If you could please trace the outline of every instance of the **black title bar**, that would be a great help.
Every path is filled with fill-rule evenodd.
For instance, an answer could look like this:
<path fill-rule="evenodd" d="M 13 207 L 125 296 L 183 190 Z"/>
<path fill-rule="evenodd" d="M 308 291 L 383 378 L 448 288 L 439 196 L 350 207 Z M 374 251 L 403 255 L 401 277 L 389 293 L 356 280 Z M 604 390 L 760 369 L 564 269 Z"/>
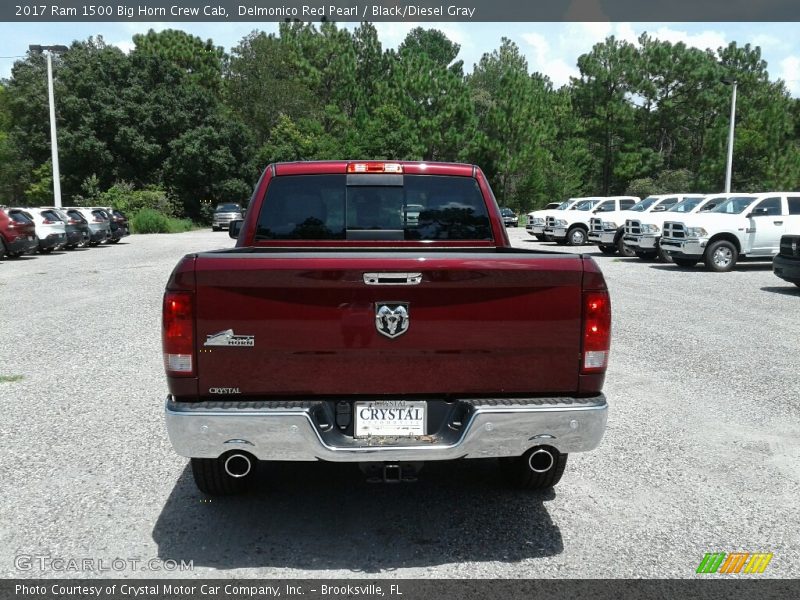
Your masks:
<path fill-rule="evenodd" d="M 654 0 L 461 0 L 457 1 L 419 0 L 373 1 L 351 0 L 219 0 L 212 2 L 182 0 L 141 0 L 88 2 L 84 0 L 18 1 L 0 4 L 0 20 L 12 22 L 71 22 L 90 21 L 257 22 L 290 20 L 351 22 L 368 21 L 463 21 L 467 22 L 562 21 L 658 22 L 669 21 L 800 21 L 800 3 L 796 0 L 671 0 L 667 2 Z"/>
<path fill-rule="evenodd" d="M 800 581 L 767 579 L 755 576 L 747 576 L 724 578 L 709 576 L 688 580 L 447 580 L 371 579 L 352 580 L 274 579 L 170 579 L 154 580 L 138 579 L 0 580 L 0 596 L 5 600 L 163 600 L 272 600 L 276 598 L 291 600 L 479 600 L 498 598 L 510 600 L 684 600 L 726 600 L 756 598 L 760 600 L 781 600 L 800 597 Z"/>

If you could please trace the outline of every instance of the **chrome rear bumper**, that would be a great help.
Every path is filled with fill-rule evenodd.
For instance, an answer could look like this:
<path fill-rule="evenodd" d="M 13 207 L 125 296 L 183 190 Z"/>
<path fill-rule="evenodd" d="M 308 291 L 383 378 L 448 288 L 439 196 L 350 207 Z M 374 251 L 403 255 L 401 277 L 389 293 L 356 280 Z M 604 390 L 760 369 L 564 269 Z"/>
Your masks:
<path fill-rule="evenodd" d="M 468 404 L 466 416 L 458 429 L 447 427 L 443 433 L 409 438 L 355 438 L 343 435 L 333 427 L 325 428 L 317 416 L 320 402 L 263 401 L 253 402 L 176 402 L 168 398 L 166 404 L 166 424 L 171 443 L 179 455 L 196 458 L 215 458 L 230 450 L 245 450 L 260 460 L 360 462 L 385 461 L 418 461 L 517 456 L 534 446 L 549 445 L 564 453 L 588 451 L 598 447 L 605 430 L 608 406 L 604 394 L 589 398 L 549 398 L 460 400 Z"/>

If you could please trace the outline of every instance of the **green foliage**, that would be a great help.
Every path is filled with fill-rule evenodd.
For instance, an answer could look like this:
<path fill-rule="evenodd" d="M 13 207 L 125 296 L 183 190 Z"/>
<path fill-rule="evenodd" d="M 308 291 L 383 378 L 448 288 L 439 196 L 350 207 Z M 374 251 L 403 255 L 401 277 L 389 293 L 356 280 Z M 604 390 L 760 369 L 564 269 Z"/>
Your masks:
<path fill-rule="evenodd" d="M 221 91 L 223 63 L 226 58 L 222 47 L 216 47 L 210 39 L 206 41 L 182 31 L 169 29 L 157 32 L 151 29 L 147 34 L 137 34 L 133 36 L 136 52 L 143 55 L 150 55 L 161 59 L 165 59 L 185 72 L 190 80 L 212 91 L 217 92 Z"/>
<path fill-rule="evenodd" d="M 210 203 L 205 203 L 201 205 L 197 222 L 202 225 L 208 226 L 212 224 L 213 217 L 215 210 L 215 206 Z"/>
<path fill-rule="evenodd" d="M 12 119 L 9 107 L 9 93 L 4 85 L 0 85 L 0 200 L 10 204 L 20 204 L 23 193 L 21 175 L 26 169 L 25 163 L 21 159 L 11 134 L 12 124 Z"/>
<path fill-rule="evenodd" d="M 75 195 L 73 203 L 78 206 L 98 206 L 100 203 L 101 195 L 100 182 L 97 176 L 93 173 L 91 176 L 86 178 L 81 185 L 81 193 Z"/>
<path fill-rule="evenodd" d="M 53 189 L 52 162 L 48 160 L 33 171 L 29 184 L 24 193 L 25 201 L 26 205 L 30 206 L 53 205 Z"/>
<path fill-rule="evenodd" d="M 693 192 L 698 191 L 693 189 L 692 180 L 692 173 L 687 169 L 677 169 L 675 170 L 665 170 L 660 173 L 656 180 L 656 188 L 660 191 L 656 192 L 662 194 L 681 192 Z"/>
<path fill-rule="evenodd" d="M 658 193 L 656 185 L 652 178 L 646 177 L 632 180 L 625 191 L 625 195 L 630 195 L 642 198 Z"/>
<path fill-rule="evenodd" d="M 491 179 L 500 203 L 522 211 L 530 210 L 539 203 L 549 201 L 554 191 L 550 185 L 548 175 L 553 169 L 557 133 L 554 108 L 558 100 L 548 79 L 529 75 L 527 62 L 514 42 L 503 38 L 500 49 L 490 54 L 484 54 L 468 81 L 477 120 L 477 134 L 471 142 L 471 155 L 474 161 L 482 165 Z"/>
<path fill-rule="evenodd" d="M 144 208 L 137 212 L 130 220 L 133 233 L 179 233 L 189 231 L 193 228 L 192 222 L 187 219 L 178 219 L 173 217 L 169 217 L 155 210 L 148 208 Z"/>
<path fill-rule="evenodd" d="M 643 198 L 652 195 L 667 194 L 674 193 L 697 192 L 693 187 L 693 174 L 687 169 L 679 169 L 675 170 L 666 170 L 662 171 L 654 178 L 648 177 L 635 179 L 630 182 L 625 192 L 626 195 L 631 195 Z"/>
<path fill-rule="evenodd" d="M 110 206 L 130 215 L 137 213 L 144 209 L 154 210 L 168 217 L 175 217 L 182 213 L 182 209 L 179 203 L 168 196 L 165 191 L 157 189 L 135 189 L 132 183 L 124 182 L 118 182 L 99 196 L 97 204 L 103 206 Z"/>

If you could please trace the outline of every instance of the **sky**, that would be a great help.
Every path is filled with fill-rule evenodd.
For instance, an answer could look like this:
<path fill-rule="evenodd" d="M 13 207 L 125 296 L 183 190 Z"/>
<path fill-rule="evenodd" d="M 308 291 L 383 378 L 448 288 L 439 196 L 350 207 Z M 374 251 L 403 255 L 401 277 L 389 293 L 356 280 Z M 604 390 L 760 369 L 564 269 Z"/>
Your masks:
<path fill-rule="evenodd" d="M 391 22 L 375 24 L 384 48 L 397 46 L 411 29 L 417 26 L 439 29 L 461 46 L 460 57 L 468 73 L 484 54 L 498 48 L 502 37 L 507 37 L 516 43 L 527 58 L 531 72 L 538 71 L 548 76 L 557 87 L 569 82 L 569 77 L 578 75 L 577 58 L 609 35 L 635 43 L 640 34 L 646 31 L 653 37 L 674 43 L 680 41 L 695 47 L 714 50 L 731 42 L 760 46 L 772 80 L 783 79 L 794 97 L 800 97 L 800 37 L 797 23 L 611 23 L 605 22 L 583 23 L 475 23 L 463 22 L 429 23 Z M 73 40 L 102 35 L 105 41 L 128 51 L 132 48 L 132 35 L 152 29 L 181 29 L 205 39 L 211 38 L 215 44 L 229 50 L 254 29 L 270 32 L 277 31 L 277 23 L 241 23 L 229 22 L 207 23 L 149 23 L 118 22 L 108 23 L 0 23 L 0 78 L 9 78 L 15 58 L 25 54 L 29 44 L 55 45 L 60 44 L 69 45 Z M 343 27 L 354 28 L 358 23 L 343 23 Z"/>

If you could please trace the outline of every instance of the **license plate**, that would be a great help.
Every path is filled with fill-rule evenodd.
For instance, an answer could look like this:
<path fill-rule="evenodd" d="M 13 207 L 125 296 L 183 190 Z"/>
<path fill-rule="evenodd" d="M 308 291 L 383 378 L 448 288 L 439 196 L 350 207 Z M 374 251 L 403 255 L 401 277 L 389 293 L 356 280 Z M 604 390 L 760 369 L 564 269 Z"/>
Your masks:
<path fill-rule="evenodd" d="M 378 436 L 406 436 L 425 435 L 425 422 L 426 403 L 422 401 L 368 401 L 368 402 L 355 402 L 355 437 Z"/>

